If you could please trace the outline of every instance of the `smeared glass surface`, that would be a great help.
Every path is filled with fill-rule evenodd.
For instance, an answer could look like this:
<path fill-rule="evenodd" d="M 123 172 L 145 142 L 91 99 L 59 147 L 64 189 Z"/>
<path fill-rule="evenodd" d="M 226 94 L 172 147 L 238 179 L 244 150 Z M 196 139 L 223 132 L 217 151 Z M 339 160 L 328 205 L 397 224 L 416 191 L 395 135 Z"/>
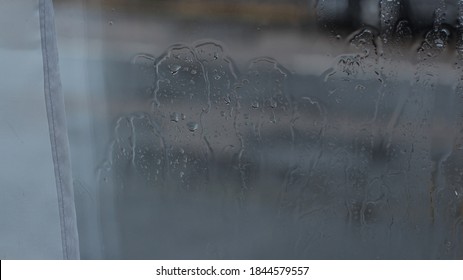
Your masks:
<path fill-rule="evenodd" d="M 414 1 L 385 1 L 376 6 L 358 0 L 361 17 L 357 18 L 342 9 L 356 10 L 353 4 L 334 5 L 332 1 L 292 1 L 283 5 L 259 3 L 266 13 L 260 13 L 248 4 L 233 3 L 244 10 L 234 10 L 221 2 L 198 1 L 196 5 L 153 4 L 168 14 L 161 16 L 153 10 L 140 20 L 129 17 L 142 12 L 101 7 L 104 43 L 99 58 L 89 61 L 93 73 L 104 73 L 90 82 L 95 109 L 95 175 L 88 176 L 89 191 L 82 192 L 81 205 L 92 204 L 95 210 L 96 235 L 102 258 L 317 259 L 463 259 L 463 173 L 462 24 L 463 4 L 448 6 L 441 0 L 411 11 Z M 214 9 L 217 18 L 210 13 L 203 22 L 201 4 Z M 128 34 L 126 30 L 134 25 L 141 34 Z M 153 30 L 138 24 L 145 21 Z"/>

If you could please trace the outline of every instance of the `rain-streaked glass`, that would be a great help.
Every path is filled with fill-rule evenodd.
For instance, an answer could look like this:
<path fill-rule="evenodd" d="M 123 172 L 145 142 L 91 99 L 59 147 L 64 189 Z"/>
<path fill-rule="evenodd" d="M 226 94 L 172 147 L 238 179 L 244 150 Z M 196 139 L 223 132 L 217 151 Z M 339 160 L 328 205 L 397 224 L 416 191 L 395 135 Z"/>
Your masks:
<path fill-rule="evenodd" d="M 463 93 L 462 89 L 463 37 L 463 1 L 382 0 L 378 1 L 304 0 L 198 1 L 55 1 L 62 76 L 67 108 L 82 258 L 237 259 L 463 259 Z"/>

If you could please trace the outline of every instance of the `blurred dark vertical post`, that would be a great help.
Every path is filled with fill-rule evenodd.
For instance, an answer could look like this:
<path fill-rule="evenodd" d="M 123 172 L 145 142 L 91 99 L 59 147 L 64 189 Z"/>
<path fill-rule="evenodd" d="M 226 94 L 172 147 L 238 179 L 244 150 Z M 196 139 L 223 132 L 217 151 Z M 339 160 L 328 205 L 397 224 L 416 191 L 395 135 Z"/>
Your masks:
<path fill-rule="evenodd" d="M 387 40 L 394 34 L 395 28 L 399 18 L 400 12 L 400 8 L 402 4 L 403 0 L 392 1 L 386 0 L 380 0 L 380 28 L 383 35 L 383 40 Z"/>

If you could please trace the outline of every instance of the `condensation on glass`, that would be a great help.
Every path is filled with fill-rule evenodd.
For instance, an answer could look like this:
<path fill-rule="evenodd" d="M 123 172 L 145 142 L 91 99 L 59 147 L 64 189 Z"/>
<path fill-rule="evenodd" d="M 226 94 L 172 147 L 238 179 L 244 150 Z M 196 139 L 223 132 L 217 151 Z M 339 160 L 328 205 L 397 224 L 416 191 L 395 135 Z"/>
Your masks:
<path fill-rule="evenodd" d="M 81 82 L 68 89 L 67 103 L 77 198 L 82 255 L 87 258 L 236 259 L 456 259 L 463 258 L 463 47 L 463 1 L 407 1 L 401 0 L 361 1 L 91 1 L 56 1 L 64 84 L 67 77 Z M 72 49 L 76 42 L 65 34 L 73 21 L 80 22 L 81 43 L 86 52 Z"/>

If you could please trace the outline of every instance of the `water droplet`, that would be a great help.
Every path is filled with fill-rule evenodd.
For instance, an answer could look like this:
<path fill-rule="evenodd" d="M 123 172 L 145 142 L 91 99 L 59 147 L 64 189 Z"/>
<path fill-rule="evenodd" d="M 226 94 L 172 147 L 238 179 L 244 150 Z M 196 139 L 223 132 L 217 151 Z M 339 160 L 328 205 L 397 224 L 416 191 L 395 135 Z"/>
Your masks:
<path fill-rule="evenodd" d="M 192 131 L 190 132 L 195 132 L 198 128 L 198 124 L 195 122 L 188 122 L 187 125 L 188 130 Z"/>
<path fill-rule="evenodd" d="M 192 69 L 190 73 L 193 75 L 197 74 L 197 70 L 193 69 Z"/>
<path fill-rule="evenodd" d="M 176 75 L 181 68 L 181 66 L 176 64 L 172 64 L 174 65 L 170 65 L 169 68 L 171 70 L 171 74 L 174 75 Z"/>
<path fill-rule="evenodd" d="M 434 41 L 436 47 L 439 48 L 443 48 L 444 46 L 444 41 L 442 39 L 438 38 Z"/>
<path fill-rule="evenodd" d="M 182 170 L 180 173 L 180 178 L 183 178 L 184 176 L 184 172 Z"/>
<path fill-rule="evenodd" d="M 256 109 L 259 108 L 259 102 L 257 101 L 253 101 L 252 105 L 251 103 L 252 108 Z"/>
<path fill-rule="evenodd" d="M 172 114 L 171 112 L 170 119 L 172 122 L 178 122 L 179 120 L 179 114 L 175 112 L 173 112 Z"/>
<path fill-rule="evenodd" d="M 109 25 L 113 25 L 115 23 L 111 20 L 107 23 L 109 23 Z"/>
<path fill-rule="evenodd" d="M 358 84 L 359 85 L 356 85 L 355 89 L 358 91 L 362 91 L 366 89 L 366 87 L 362 85 Z"/>

